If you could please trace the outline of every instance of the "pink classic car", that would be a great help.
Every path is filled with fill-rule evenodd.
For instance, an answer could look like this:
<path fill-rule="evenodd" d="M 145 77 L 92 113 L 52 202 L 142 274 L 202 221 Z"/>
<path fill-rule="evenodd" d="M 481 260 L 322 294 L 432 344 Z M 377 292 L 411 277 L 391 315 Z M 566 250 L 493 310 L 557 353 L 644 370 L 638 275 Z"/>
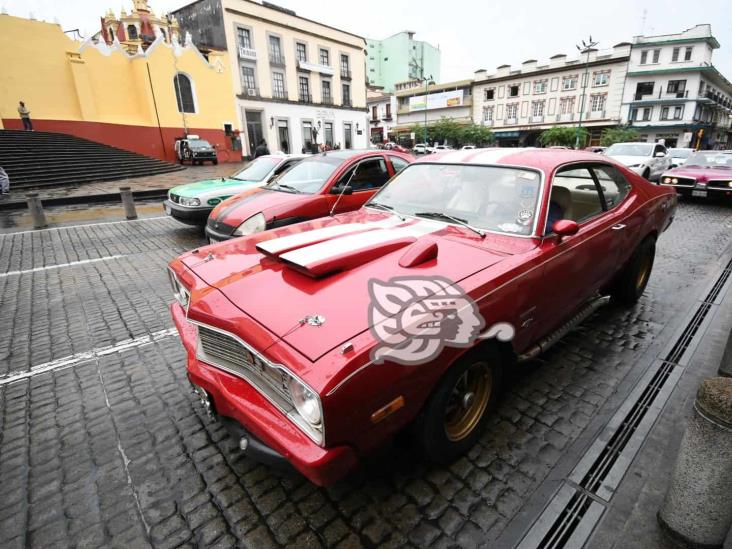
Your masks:
<path fill-rule="evenodd" d="M 684 165 L 664 173 L 659 180 L 660 185 L 675 187 L 679 194 L 703 198 L 719 196 L 732 196 L 732 149 L 722 151 L 697 151 L 688 157 Z"/>

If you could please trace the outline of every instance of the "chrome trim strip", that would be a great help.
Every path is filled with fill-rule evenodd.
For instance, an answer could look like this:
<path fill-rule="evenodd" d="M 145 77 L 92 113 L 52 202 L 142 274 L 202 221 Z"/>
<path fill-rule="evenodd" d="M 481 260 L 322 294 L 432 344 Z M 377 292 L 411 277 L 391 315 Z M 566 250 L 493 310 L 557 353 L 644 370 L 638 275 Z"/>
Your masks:
<path fill-rule="evenodd" d="M 247 350 L 272 368 L 280 370 L 299 382 L 309 390 L 317 397 L 322 416 L 320 433 L 322 434 L 322 440 L 318 440 L 308 429 L 318 430 L 300 417 L 293 403 L 291 411 L 286 410 L 261 388 L 255 379 L 251 379 L 240 372 L 233 371 L 224 365 L 216 363 L 207 356 L 201 356 L 201 350 L 200 335 L 198 336 L 196 358 L 212 366 L 223 370 L 246 381 L 294 424 L 319 446 L 324 447 L 325 441 L 325 417 L 320 394 L 282 364 L 272 362 L 257 351 L 235 334 L 219 328 L 197 321 L 188 319 L 193 324 L 214 331 L 234 339 Z M 261 383 L 267 384 L 262 378 Z"/>

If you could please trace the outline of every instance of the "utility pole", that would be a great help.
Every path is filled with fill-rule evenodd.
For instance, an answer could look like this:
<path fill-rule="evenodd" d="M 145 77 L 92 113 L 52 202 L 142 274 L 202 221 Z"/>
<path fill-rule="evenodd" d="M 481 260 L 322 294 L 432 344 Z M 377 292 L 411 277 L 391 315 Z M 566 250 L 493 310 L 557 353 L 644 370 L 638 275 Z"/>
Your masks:
<path fill-rule="evenodd" d="M 582 125 L 582 121 L 585 105 L 586 90 L 589 78 L 589 54 L 599 42 L 593 41 L 590 34 L 588 42 L 582 41 L 582 47 L 575 45 L 581 54 L 586 54 L 585 71 L 583 77 L 583 82 L 581 100 L 578 124 L 576 130 L 575 149 L 579 148 L 580 134 Z"/>

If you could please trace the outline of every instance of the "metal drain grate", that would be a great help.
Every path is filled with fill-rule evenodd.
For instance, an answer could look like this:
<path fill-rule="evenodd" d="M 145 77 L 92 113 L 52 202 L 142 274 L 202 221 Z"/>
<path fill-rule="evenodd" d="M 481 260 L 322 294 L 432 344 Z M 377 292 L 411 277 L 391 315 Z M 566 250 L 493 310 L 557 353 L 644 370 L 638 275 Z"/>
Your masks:
<path fill-rule="evenodd" d="M 595 524 L 600 518 L 601 512 L 588 513 L 600 503 L 609 501 L 645 437 L 669 396 L 681 374 L 683 359 L 696 348 L 695 339 L 702 334 L 700 329 L 732 274 L 732 259 L 730 259 L 667 353 L 644 377 L 639 384 L 631 393 L 608 425 L 603 434 L 612 429 L 606 443 L 602 443 L 602 435 L 598 437 L 570 476 L 567 486 L 572 490 L 570 498 L 565 491 L 560 502 L 558 493 L 523 539 L 519 547 L 523 548 L 557 549 L 568 546 L 582 546 L 589 537 Z M 584 532 L 577 532 L 580 526 Z"/>

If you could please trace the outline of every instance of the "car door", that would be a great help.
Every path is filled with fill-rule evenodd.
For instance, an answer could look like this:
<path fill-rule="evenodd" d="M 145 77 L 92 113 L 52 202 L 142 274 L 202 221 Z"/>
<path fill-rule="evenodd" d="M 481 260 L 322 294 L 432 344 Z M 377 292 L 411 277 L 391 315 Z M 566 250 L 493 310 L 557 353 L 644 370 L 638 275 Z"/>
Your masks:
<path fill-rule="evenodd" d="M 667 155 L 666 148 L 660 144 L 656 144 L 653 149 L 653 155 L 651 161 L 651 177 L 654 178 L 658 177 L 666 169 L 668 162 L 667 156 L 661 157 L 655 156 L 660 153 Z"/>
<path fill-rule="evenodd" d="M 352 166 L 346 169 L 333 185 L 327 195 L 330 209 L 336 204 L 334 213 L 339 213 L 351 211 L 358 209 L 390 179 L 391 175 L 387 166 L 386 158 L 382 155 L 361 159 Z M 348 185 L 352 190 L 352 194 L 341 194 L 341 190 Z"/>
<path fill-rule="evenodd" d="M 544 259 L 542 279 L 545 290 L 538 297 L 534 318 L 539 324 L 536 328 L 536 337 L 549 334 L 569 319 L 586 300 L 591 297 L 607 279 L 607 273 L 614 271 L 619 249 L 613 224 L 615 217 L 608 214 L 606 205 L 591 162 L 565 166 L 557 170 L 553 176 L 548 197 L 547 227 L 541 246 Z M 580 228 L 576 234 L 560 238 L 552 232 L 551 225 L 560 218 L 576 221 Z"/>

